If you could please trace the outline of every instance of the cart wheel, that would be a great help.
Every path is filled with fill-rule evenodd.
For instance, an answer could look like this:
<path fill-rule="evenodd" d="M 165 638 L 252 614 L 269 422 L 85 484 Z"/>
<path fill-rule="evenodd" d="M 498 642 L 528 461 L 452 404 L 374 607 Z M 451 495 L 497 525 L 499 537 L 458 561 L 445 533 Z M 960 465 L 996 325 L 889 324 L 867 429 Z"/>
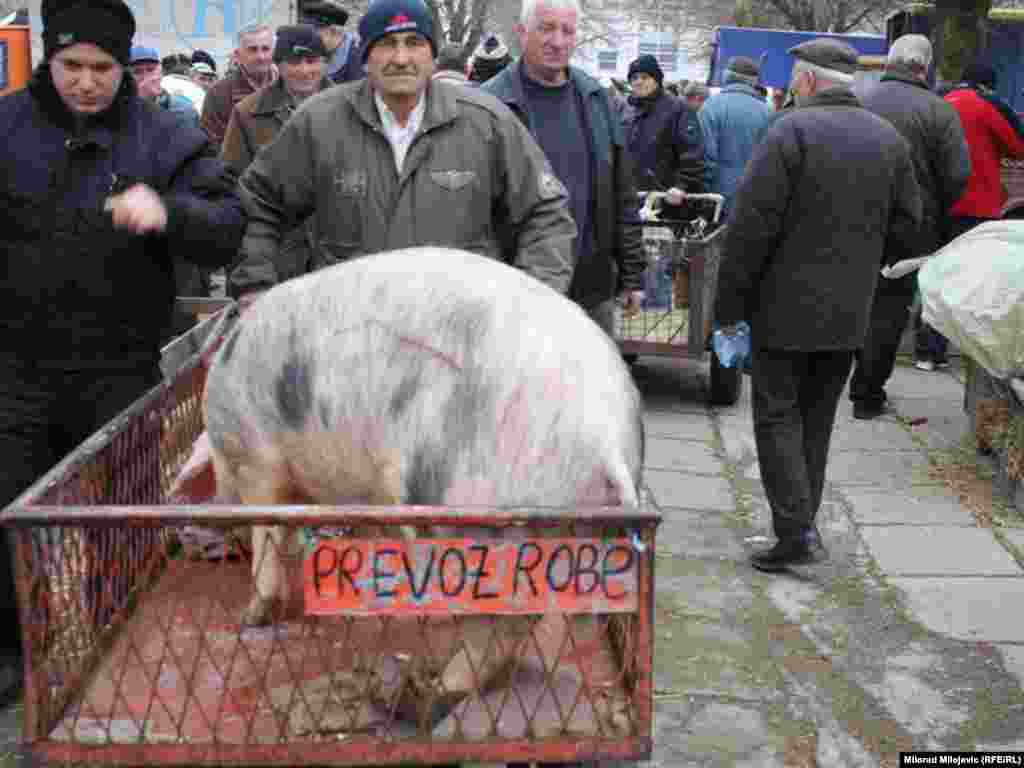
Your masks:
<path fill-rule="evenodd" d="M 728 368 L 721 366 L 716 354 L 712 351 L 710 355 L 710 375 L 708 400 L 711 405 L 724 406 L 734 405 L 739 399 L 742 391 L 742 371 L 740 367 Z"/>

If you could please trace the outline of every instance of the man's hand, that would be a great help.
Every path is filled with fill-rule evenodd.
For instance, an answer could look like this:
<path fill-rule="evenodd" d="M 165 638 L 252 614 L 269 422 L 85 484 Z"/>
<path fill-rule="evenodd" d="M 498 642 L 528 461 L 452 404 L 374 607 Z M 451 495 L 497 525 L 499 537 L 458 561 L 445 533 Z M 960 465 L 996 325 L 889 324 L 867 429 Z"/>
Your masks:
<path fill-rule="evenodd" d="M 631 316 L 640 312 L 642 308 L 642 304 L 645 297 L 644 291 L 633 290 L 624 292 L 622 299 L 623 311 L 626 316 Z"/>
<path fill-rule="evenodd" d="M 665 202 L 673 206 L 678 206 L 682 205 L 686 197 L 685 192 L 677 188 L 673 187 L 666 191 Z"/>
<path fill-rule="evenodd" d="M 126 229 L 137 235 L 145 235 L 165 232 L 168 220 L 167 208 L 161 198 L 149 185 L 137 184 L 120 194 L 107 198 L 103 209 L 111 212 L 114 229 Z"/>

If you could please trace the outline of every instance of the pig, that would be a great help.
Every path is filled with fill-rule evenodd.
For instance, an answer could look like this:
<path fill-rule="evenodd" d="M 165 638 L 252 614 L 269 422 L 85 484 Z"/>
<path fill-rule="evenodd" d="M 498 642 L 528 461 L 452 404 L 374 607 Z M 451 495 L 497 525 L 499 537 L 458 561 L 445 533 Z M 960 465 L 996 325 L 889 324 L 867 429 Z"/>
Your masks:
<path fill-rule="evenodd" d="M 370 255 L 285 282 L 267 291 L 248 308 L 210 363 L 203 405 L 219 499 L 255 505 L 300 504 L 421 505 L 515 507 L 638 506 L 644 450 L 642 399 L 614 342 L 576 304 L 527 274 L 496 260 L 449 248 L 421 247 Z M 256 526 L 252 534 L 254 594 L 241 619 L 247 625 L 269 624 L 287 598 L 288 580 L 279 555 L 292 547 L 283 527 Z M 469 677 L 469 659 L 454 659 L 445 686 L 452 691 Z"/>

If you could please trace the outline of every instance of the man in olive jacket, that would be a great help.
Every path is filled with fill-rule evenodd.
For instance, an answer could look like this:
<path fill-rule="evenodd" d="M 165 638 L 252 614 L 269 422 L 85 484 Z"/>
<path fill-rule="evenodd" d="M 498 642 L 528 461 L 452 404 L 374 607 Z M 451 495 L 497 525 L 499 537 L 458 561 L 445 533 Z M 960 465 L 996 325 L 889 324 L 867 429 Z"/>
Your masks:
<path fill-rule="evenodd" d="M 849 87 L 856 69 L 857 53 L 842 41 L 818 38 L 789 50 L 796 60 L 791 85 L 798 106 L 774 122 L 756 148 L 737 194 L 733 219 L 726 233 L 714 315 L 724 334 L 736 334 L 736 325 L 745 320 L 752 328 L 754 429 L 761 474 L 771 508 L 777 544 L 751 558 L 755 567 L 769 572 L 820 559 L 824 553 L 814 522 L 822 495 L 829 444 L 836 408 L 856 350 L 863 346 L 873 295 L 886 250 L 912 246 L 921 221 L 921 201 L 907 142 L 891 124 L 860 106 Z"/>
<path fill-rule="evenodd" d="M 318 216 L 320 262 L 312 267 L 376 252 L 420 245 L 457 247 L 511 263 L 564 294 L 573 274 L 572 241 L 577 231 L 566 206 L 567 194 L 533 139 L 512 113 L 492 97 L 464 87 L 431 80 L 436 52 L 432 19 L 422 0 L 377 0 L 362 19 L 359 29 L 369 76 L 363 81 L 338 85 L 309 99 L 282 129 L 277 139 L 260 153 L 241 179 L 240 189 L 250 217 L 241 252 L 242 261 L 229 277 L 230 292 L 240 296 L 264 289 L 281 279 L 279 244 L 283 233 L 315 212 L 330 211 L 330 216 Z"/>
<path fill-rule="evenodd" d="M 234 108 L 221 149 L 221 159 L 240 175 L 247 169 L 260 149 L 270 144 L 297 108 L 309 98 L 333 85 L 326 77 L 327 52 L 316 29 L 310 25 L 288 25 L 277 29 L 273 58 L 280 74 L 276 81 L 245 98 Z M 279 258 L 281 281 L 307 272 L 312 262 L 317 240 L 314 222 L 309 221 L 287 233 L 282 239 Z"/>
<path fill-rule="evenodd" d="M 948 211 L 965 189 L 971 172 L 969 152 L 961 122 L 955 110 L 940 97 L 930 91 L 927 78 L 932 59 L 932 44 L 923 35 L 903 35 L 892 45 L 881 82 L 861 96 L 862 105 L 894 124 L 909 143 L 917 180 L 921 188 L 923 222 L 919 236 L 909 249 L 888 253 L 885 260 L 891 263 L 932 253 L 944 244 L 943 232 Z M 850 389 L 854 417 L 871 420 L 885 412 L 886 396 L 884 386 L 892 372 L 902 335 L 906 327 L 916 287 L 917 272 L 895 279 L 880 279 L 873 306 L 869 331 L 863 349 L 859 351 Z"/>

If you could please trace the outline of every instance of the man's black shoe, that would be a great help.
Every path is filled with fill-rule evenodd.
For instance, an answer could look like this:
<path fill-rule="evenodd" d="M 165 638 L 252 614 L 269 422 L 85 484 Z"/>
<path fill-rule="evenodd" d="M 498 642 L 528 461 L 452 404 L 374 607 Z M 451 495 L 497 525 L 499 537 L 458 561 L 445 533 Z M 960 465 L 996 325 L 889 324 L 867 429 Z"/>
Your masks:
<path fill-rule="evenodd" d="M 886 413 L 886 406 L 884 402 L 879 404 L 871 404 L 863 402 L 855 402 L 853 406 L 853 415 L 855 419 L 864 420 L 870 420 L 881 416 Z"/>
<path fill-rule="evenodd" d="M 827 558 L 827 553 L 815 531 L 809 531 L 803 534 L 792 537 L 780 538 L 772 548 L 755 554 L 751 556 L 751 564 L 756 569 L 767 572 L 777 572 L 782 571 L 793 565 L 808 565 L 823 561 Z"/>

